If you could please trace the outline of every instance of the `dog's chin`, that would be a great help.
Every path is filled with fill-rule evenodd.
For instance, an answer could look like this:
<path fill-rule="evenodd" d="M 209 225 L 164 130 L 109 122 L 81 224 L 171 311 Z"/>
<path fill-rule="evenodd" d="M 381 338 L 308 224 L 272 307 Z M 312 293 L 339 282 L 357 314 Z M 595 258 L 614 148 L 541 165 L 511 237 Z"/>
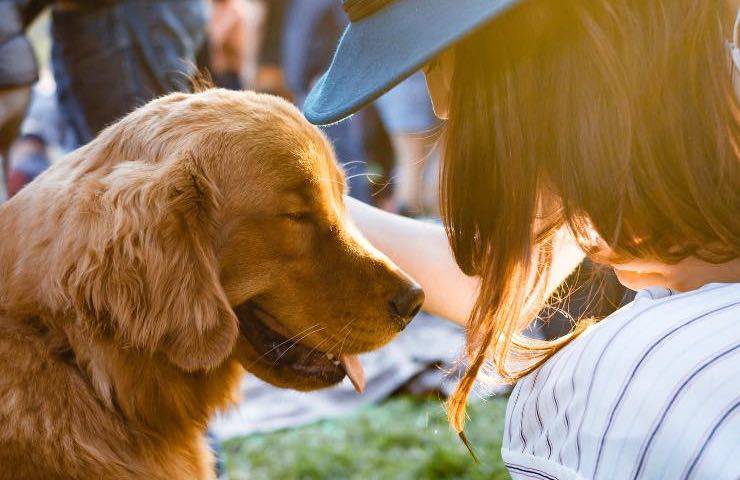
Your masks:
<path fill-rule="evenodd" d="M 331 355 L 293 340 L 288 336 L 278 332 L 275 323 L 271 321 L 269 315 L 254 303 L 247 302 L 233 309 L 239 320 L 240 338 L 237 350 L 237 358 L 245 369 L 259 378 L 275 386 L 303 391 L 309 391 L 328 387 L 339 383 L 348 375 L 344 365 Z"/>

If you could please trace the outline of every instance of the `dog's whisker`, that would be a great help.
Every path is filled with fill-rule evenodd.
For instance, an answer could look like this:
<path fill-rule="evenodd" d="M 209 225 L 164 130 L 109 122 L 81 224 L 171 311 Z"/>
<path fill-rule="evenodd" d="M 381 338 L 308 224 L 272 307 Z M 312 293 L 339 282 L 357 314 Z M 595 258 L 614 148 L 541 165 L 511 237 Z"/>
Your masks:
<path fill-rule="evenodd" d="M 347 181 L 357 178 L 361 178 L 364 177 L 368 179 L 368 180 L 372 180 L 373 177 L 380 178 L 384 176 L 380 174 L 368 173 L 358 173 L 360 174 L 355 174 L 347 177 L 346 180 Z"/>
<path fill-rule="evenodd" d="M 330 340 L 330 337 L 327 337 L 310 350 L 308 354 L 309 355 L 313 354 L 316 351 L 322 346 L 329 340 Z M 327 358 L 329 358 L 329 360 L 332 360 L 333 356 L 331 353 L 327 353 Z M 331 355 L 331 357 L 328 356 Z"/>
<path fill-rule="evenodd" d="M 357 164 L 366 165 L 367 163 L 367 161 L 361 160 L 356 160 L 352 161 L 345 162 L 341 165 L 345 166 Z"/>
<path fill-rule="evenodd" d="M 347 332 L 342 340 L 340 345 L 339 346 L 339 354 L 341 355 L 342 351 L 343 351 L 346 340 L 347 340 L 352 332 L 349 328 L 355 322 L 355 318 L 346 325 L 347 329 Z"/>
<path fill-rule="evenodd" d="M 332 350 L 336 349 L 342 342 L 341 340 L 340 342 L 340 337 L 345 330 L 351 327 L 351 326 L 354 322 L 354 320 L 353 320 L 343 326 L 337 333 L 330 338 L 330 339 L 335 341 L 331 349 Z M 338 355 L 341 355 L 341 349 L 338 353 Z"/>
<path fill-rule="evenodd" d="M 250 368 L 265 357 L 277 349 L 286 344 L 295 341 L 299 341 L 297 338 L 307 332 L 306 336 L 317 332 L 323 329 L 324 327 L 318 324 L 314 324 L 306 328 L 305 328 L 298 333 L 285 340 L 274 346 L 270 349 L 255 359 L 249 366 Z M 312 330 L 309 332 L 307 331 Z"/>
<path fill-rule="evenodd" d="M 291 345 L 283 352 L 277 357 L 273 363 L 274 364 L 276 363 L 286 354 L 298 343 L 309 336 L 321 330 L 326 327 L 322 327 L 314 331 L 309 332 L 302 336 L 301 338 L 297 339 L 294 338 L 292 341 L 292 345 Z"/>
<path fill-rule="evenodd" d="M 288 343 L 292 344 L 271 363 L 274 365 L 292 348 L 299 342 L 310 335 L 314 333 L 318 332 L 322 330 L 322 328 L 317 328 L 317 329 L 310 331 L 299 337 L 294 335 L 289 339 L 287 339 L 279 344 L 274 346 L 269 350 L 261 355 L 256 359 L 250 363 L 249 367 L 251 368 L 253 366 L 259 361 L 266 357 L 270 353 L 278 349 L 282 346 Z M 250 368 L 245 368 L 248 370 Z"/>
<path fill-rule="evenodd" d="M 378 196 L 391 186 L 391 182 L 390 181 L 386 181 L 381 188 L 377 191 L 373 193 L 373 196 Z"/>
<path fill-rule="evenodd" d="M 274 346 L 262 355 L 268 354 L 280 347 L 288 343 L 296 341 L 300 341 L 299 337 L 302 335 L 309 335 L 324 328 L 318 324 L 313 324 L 312 326 L 305 328 L 299 332 L 286 339 L 278 344 Z M 309 330 L 314 330 L 310 332 Z"/>
<path fill-rule="evenodd" d="M 292 341 L 298 337 L 315 328 L 319 330 L 324 328 L 326 327 L 317 323 L 307 328 L 305 328 L 299 332 L 286 339 L 286 341 Z"/>
<path fill-rule="evenodd" d="M 357 178 L 365 177 L 368 181 L 374 184 L 379 184 L 374 181 L 375 178 L 382 178 L 386 177 L 382 174 L 367 172 L 361 173 L 353 174 L 348 176 L 343 180 L 337 180 L 329 178 L 325 178 L 322 180 L 335 184 L 344 184 L 348 181 Z"/>
<path fill-rule="evenodd" d="M 333 338 L 334 337 L 327 337 L 316 345 L 309 353 L 309 355 L 313 353 L 327 342 Z M 343 333 L 345 329 L 347 329 L 350 325 L 351 327 L 352 322 L 349 323 L 342 327 L 336 335 L 337 337 Z M 327 357 L 331 360 L 333 359 L 331 358 Z M 332 354 L 328 354 L 326 355 L 330 355 Z"/>

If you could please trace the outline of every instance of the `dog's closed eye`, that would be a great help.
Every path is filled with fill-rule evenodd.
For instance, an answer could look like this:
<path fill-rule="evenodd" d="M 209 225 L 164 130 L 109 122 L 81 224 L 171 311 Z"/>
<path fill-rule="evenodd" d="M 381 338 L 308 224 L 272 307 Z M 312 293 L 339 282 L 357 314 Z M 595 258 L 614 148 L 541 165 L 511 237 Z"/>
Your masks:
<path fill-rule="evenodd" d="M 293 212 L 281 214 L 280 216 L 287 219 L 292 221 L 301 223 L 305 223 L 309 222 L 313 220 L 313 213 L 306 211 L 301 211 L 297 212 Z"/>

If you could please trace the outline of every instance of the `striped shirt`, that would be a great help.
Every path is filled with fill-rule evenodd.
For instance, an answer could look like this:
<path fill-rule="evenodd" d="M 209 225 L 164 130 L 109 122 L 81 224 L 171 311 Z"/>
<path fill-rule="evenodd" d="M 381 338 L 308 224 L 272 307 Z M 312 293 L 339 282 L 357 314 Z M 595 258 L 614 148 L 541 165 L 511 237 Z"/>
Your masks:
<path fill-rule="evenodd" d="M 689 479 L 740 480 L 740 284 L 711 284 L 690 292 L 679 293 L 660 288 L 652 288 L 639 292 L 635 300 L 590 329 L 517 384 L 510 398 L 507 410 L 502 452 L 503 459 L 513 479 Z"/>

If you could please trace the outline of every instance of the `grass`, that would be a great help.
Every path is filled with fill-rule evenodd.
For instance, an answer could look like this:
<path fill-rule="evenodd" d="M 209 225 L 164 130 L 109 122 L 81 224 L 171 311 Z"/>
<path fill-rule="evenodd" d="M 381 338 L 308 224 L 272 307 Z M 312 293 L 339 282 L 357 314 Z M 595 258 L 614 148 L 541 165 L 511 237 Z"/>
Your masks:
<path fill-rule="evenodd" d="M 349 417 L 326 421 L 297 429 L 233 439 L 224 444 L 223 453 L 229 479 L 271 480 L 348 479 L 385 479 L 400 480 L 449 479 L 494 480 L 510 478 L 501 462 L 500 451 L 506 402 L 505 397 L 474 403 L 469 409 L 470 420 L 466 431 L 480 459 L 481 464 L 475 464 L 448 424 L 440 400 L 419 400 L 401 397 L 377 406 L 369 407 Z"/>

